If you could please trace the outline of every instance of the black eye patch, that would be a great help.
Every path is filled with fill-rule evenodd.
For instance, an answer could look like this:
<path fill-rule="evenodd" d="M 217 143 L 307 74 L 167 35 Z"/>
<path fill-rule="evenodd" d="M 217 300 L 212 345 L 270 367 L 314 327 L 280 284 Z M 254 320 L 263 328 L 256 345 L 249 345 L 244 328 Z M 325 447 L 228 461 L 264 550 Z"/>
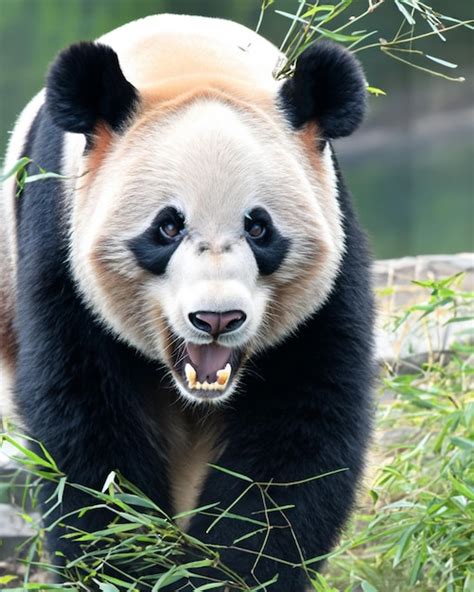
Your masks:
<path fill-rule="evenodd" d="M 270 214 L 263 208 L 257 207 L 246 214 L 244 222 L 246 239 L 254 254 L 259 270 L 262 275 L 269 275 L 275 272 L 279 268 L 287 254 L 290 246 L 290 240 L 282 235 L 273 223 Z"/>
<path fill-rule="evenodd" d="M 184 216 L 173 207 L 168 206 L 159 212 L 149 227 L 142 233 L 136 237 L 128 241 L 128 246 L 134 255 L 138 264 L 144 269 L 154 274 L 159 275 L 164 273 L 171 257 L 179 245 L 186 234 L 184 220 Z M 173 229 L 173 232 L 169 233 L 169 229 Z"/>

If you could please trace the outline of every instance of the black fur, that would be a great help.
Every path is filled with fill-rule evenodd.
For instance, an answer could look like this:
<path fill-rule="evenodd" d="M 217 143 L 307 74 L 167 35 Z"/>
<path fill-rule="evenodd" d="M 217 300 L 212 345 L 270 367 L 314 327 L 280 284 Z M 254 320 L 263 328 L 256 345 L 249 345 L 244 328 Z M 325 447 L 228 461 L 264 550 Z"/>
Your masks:
<path fill-rule="evenodd" d="M 365 78 L 359 62 L 343 47 L 329 41 L 317 41 L 309 46 L 298 58 L 293 76 L 284 83 L 280 92 L 280 104 L 293 126 L 298 128 L 311 121 L 315 121 L 320 129 L 324 139 L 333 139 L 349 135 L 361 124 L 366 110 L 367 96 Z"/>
<path fill-rule="evenodd" d="M 254 254 L 259 271 L 263 275 L 269 275 L 275 272 L 281 265 L 288 252 L 291 242 L 288 238 L 284 237 L 274 225 L 269 214 L 262 208 L 256 208 L 247 215 L 250 217 L 245 220 L 257 221 L 265 225 L 266 231 L 262 238 L 254 239 L 247 234 L 246 239 Z"/>
<path fill-rule="evenodd" d="M 164 381 L 164 376 L 154 365 L 111 337 L 90 315 L 79 298 L 68 265 L 67 229 L 64 225 L 62 186 L 58 180 L 50 179 L 27 185 L 19 200 L 22 204 L 18 230 L 18 301 L 15 325 L 19 347 L 15 391 L 14 395 L 19 412 L 32 436 L 44 443 L 71 480 L 96 488 L 102 483 L 112 468 L 117 468 L 162 505 L 164 511 L 171 511 L 169 493 L 165 479 L 166 467 L 152 446 L 147 430 L 148 420 L 144 402 L 146 393 Z M 49 113 L 42 107 L 35 121 L 28 138 L 29 156 L 49 171 L 60 171 L 62 152 L 63 133 L 52 121 Z M 78 492 L 66 488 L 62 505 L 48 518 L 49 522 L 93 501 Z M 88 530 L 102 528 L 110 518 L 105 512 L 93 511 L 80 518 L 70 518 L 69 525 Z M 65 532 L 57 528 L 48 535 L 51 551 L 61 551 L 67 557 L 74 557 L 78 551 L 71 541 L 59 537 Z M 53 487 L 45 481 L 42 491 L 43 499 L 50 497 Z M 160 447 L 160 435 L 155 433 L 156 444 Z"/>
<path fill-rule="evenodd" d="M 222 560 L 251 583 L 268 580 L 278 573 L 278 583 L 271 588 L 276 592 L 303 592 L 308 584 L 302 571 L 264 557 L 272 555 L 297 564 L 301 559 L 293 534 L 305 559 L 323 555 L 332 549 L 352 507 L 363 464 L 371 425 L 372 337 L 373 311 L 368 250 L 348 193 L 339 174 L 339 195 L 346 235 L 346 249 L 340 273 L 328 302 L 294 336 L 255 359 L 239 393 L 223 411 L 227 446 L 218 464 L 262 482 L 290 482 L 341 469 L 347 470 L 308 483 L 286 487 L 270 486 L 268 491 L 277 505 L 295 505 L 285 513 L 293 529 L 279 512 L 269 512 L 269 518 L 278 528 L 272 529 L 259 561 L 254 565 L 264 539 L 262 534 L 242 540 L 237 546 L 249 551 L 221 550 Z M 113 338 L 92 317 L 79 298 L 68 264 L 66 214 L 62 207 L 62 181 L 53 179 L 27 185 L 23 193 L 18 232 L 19 253 L 16 328 L 19 346 L 15 396 L 19 412 L 31 435 L 43 442 L 70 480 L 100 489 L 108 472 L 118 469 L 168 512 L 172 512 L 163 441 L 159 433 L 148 434 L 147 394 L 156 391 L 166 378 L 156 366 Z M 63 133 L 52 120 L 51 107 L 41 110 L 29 135 L 29 157 L 49 171 L 60 171 Z M 217 545 L 228 545 L 257 527 L 246 521 L 223 519 L 207 534 L 210 518 L 200 514 L 191 521 L 190 534 Z M 248 483 L 214 469 L 205 482 L 199 505 L 218 502 L 223 509 L 232 504 Z M 235 514 L 266 520 L 260 491 L 252 488 L 231 511 Z M 47 518 L 47 523 L 90 502 L 84 495 L 66 489 L 62 506 Z M 86 531 L 102 528 L 109 518 L 107 512 L 95 511 L 67 521 Z M 57 526 L 50 534 L 50 548 L 72 558 L 80 551 Z M 323 117 L 334 135 L 336 125 L 331 118 Z M 49 497 L 52 487 L 46 483 L 42 499 Z"/>
<path fill-rule="evenodd" d="M 120 67 L 117 54 L 109 47 L 98 43 L 82 42 L 71 46 L 60 53 L 49 70 L 46 86 L 46 102 L 47 108 L 55 124 L 65 131 L 84 134 L 90 137 L 99 122 L 104 122 L 114 130 L 119 130 L 135 110 L 138 102 L 138 92 L 125 78 Z"/>
<path fill-rule="evenodd" d="M 185 235 L 183 231 L 176 239 L 170 240 L 164 237 L 160 230 L 161 225 L 170 219 L 174 220 L 179 216 L 174 208 L 170 207 L 166 207 L 158 213 L 151 225 L 141 234 L 128 242 L 128 246 L 133 253 L 139 265 L 146 270 L 159 276 L 164 273 L 171 257 L 178 247 Z"/>

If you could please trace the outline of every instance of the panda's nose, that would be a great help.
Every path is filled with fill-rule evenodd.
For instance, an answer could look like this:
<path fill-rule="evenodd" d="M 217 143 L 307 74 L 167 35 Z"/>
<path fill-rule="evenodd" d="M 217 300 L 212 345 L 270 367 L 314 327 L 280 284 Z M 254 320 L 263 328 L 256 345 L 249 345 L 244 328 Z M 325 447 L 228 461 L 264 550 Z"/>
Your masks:
<path fill-rule="evenodd" d="M 189 319 L 193 326 L 199 330 L 211 334 L 214 338 L 224 333 L 229 333 L 236 330 L 242 326 L 246 319 L 246 314 L 240 310 L 232 310 L 234 311 L 220 312 L 216 312 L 200 311 L 189 314 Z"/>

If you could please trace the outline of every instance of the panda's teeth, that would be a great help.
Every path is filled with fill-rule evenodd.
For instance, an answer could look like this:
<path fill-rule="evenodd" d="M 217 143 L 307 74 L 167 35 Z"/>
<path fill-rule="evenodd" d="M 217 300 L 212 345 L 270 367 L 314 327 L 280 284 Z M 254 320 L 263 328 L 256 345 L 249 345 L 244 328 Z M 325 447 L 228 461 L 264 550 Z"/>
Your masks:
<path fill-rule="evenodd" d="M 224 368 L 216 372 L 217 380 L 211 384 L 206 380 L 202 383 L 197 380 L 197 372 L 191 364 L 187 363 L 184 370 L 188 385 L 188 388 L 196 390 L 201 390 L 210 391 L 219 390 L 223 391 L 226 387 L 229 381 L 232 369 L 230 364 L 228 362 Z"/>

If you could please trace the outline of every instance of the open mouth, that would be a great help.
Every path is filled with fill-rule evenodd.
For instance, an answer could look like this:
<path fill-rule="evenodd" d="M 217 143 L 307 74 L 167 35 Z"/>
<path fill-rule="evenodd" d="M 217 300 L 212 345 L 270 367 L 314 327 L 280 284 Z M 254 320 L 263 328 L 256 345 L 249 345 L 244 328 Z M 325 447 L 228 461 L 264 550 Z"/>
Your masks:
<path fill-rule="evenodd" d="M 223 346 L 215 342 L 202 345 L 184 342 L 176 348 L 174 356 L 174 370 L 187 390 L 197 397 L 218 398 L 227 390 L 234 379 L 241 364 L 242 358 L 242 351 Z M 200 391 L 199 396 L 196 391 Z"/>

